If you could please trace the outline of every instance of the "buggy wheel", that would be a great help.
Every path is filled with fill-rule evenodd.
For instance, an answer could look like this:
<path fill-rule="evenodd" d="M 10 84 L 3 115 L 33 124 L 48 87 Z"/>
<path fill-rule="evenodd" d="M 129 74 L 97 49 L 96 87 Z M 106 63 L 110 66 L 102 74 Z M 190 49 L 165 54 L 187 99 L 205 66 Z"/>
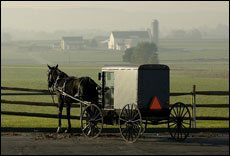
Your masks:
<path fill-rule="evenodd" d="M 101 110 L 97 105 L 93 104 L 87 106 L 86 107 L 82 113 L 80 120 L 81 120 L 81 129 L 84 135 L 90 138 L 95 138 L 99 136 L 102 130 L 103 126 L 103 116 Z"/>
<path fill-rule="evenodd" d="M 120 132 L 122 137 L 126 142 L 131 143 L 135 142 L 139 137 L 140 136 L 143 129 L 142 126 L 142 119 L 140 111 L 135 104 L 128 104 L 124 106 L 120 113 L 119 120 L 119 126 Z"/>
<path fill-rule="evenodd" d="M 191 126 L 191 117 L 190 112 L 187 106 L 184 104 L 180 102 L 178 102 L 171 107 L 169 117 L 168 124 L 168 128 L 169 132 L 173 139 L 174 139 L 177 141 L 182 141 L 186 139 L 188 137 Z"/>

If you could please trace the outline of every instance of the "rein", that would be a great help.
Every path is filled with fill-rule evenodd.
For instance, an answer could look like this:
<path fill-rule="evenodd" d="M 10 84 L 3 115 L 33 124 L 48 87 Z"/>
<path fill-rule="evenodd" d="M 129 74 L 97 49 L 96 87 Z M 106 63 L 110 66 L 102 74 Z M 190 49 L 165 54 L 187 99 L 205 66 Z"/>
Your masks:
<path fill-rule="evenodd" d="M 49 86 L 48 89 L 49 93 L 50 92 L 51 97 L 53 101 L 54 106 L 55 104 L 54 98 L 54 94 L 55 90 L 54 92 L 54 86 L 52 86 L 52 90 L 51 91 Z"/>
<path fill-rule="evenodd" d="M 61 73 L 63 72 L 59 72 L 58 76 L 55 82 L 55 84 L 54 82 L 50 88 L 48 85 L 48 90 L 50 93 L 53 103 L 54 105 L 55 103 L 54 98 L 54 94 L 55 92 L 58 88 L 58 82 L 57 81 L 61 79 L 66 79 L 64 78 L 59 78 L 60 73 Z M 52 71 L 52 77 L 53 75 L 54 71 L 53 73 Z"/>

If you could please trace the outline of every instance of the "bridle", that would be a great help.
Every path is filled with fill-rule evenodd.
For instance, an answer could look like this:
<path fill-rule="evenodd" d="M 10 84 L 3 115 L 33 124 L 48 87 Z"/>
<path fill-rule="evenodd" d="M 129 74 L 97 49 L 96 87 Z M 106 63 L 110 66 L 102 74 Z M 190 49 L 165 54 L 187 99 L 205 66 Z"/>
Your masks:
<path fill-rule="evenodd" d="M 53 80 L 53 75 L 56 70 L 55 70 L 51 72 L 53 73 L 51 75 L 49 72 L 48 77 L 48 90 L 50 93 L 53 103 L 55 104 L 54 98 L 54 94 L 56 90 L 56 88 L 55 84 L 56 82 L 54 84 L 53 82 L 50 88 L 49 85 L 50 81 L 49 83 L 50 79 L 51 76 Z M 57 82 L 57 79 L 56 80 Z"/>
<path fill-rule="evenodd" d="M 62 78 L 61 79 L 60 74 L 64 72 L 59 71 L 56 69 L 55 69 L 51 72 L 53 73 L 49 73 L 48 78 L 48 82 L 49 84 L 50 83 L 50 79 L 53 79 L 51 80 L 56 82 L 51 82 L 52 84 L 50 88 L 49 85 L 48 83 L 48 87 L 48 91 L 49 91 L 52 98 L 54 104 L 55 104 L 54 97 L 54 93 L 57 91 L 58 87 L 58 81 L 63 79 L 67 79 L 66 78 Z M 58 74 L 57 75 L 56 81 L 55 79 L 54 81 L 53 75 L 56 70 Z M 65 89 L 63 88 L 65 84 L 65 82 L 62 88 L 61 86 L 61 90 Z"/>

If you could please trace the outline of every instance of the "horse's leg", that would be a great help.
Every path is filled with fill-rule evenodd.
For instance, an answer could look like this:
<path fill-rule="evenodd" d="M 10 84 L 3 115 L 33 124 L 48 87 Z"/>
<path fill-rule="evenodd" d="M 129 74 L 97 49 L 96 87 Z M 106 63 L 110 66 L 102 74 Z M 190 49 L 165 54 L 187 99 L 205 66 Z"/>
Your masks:
<path fill-rule="evenodd" d="M 64 101 L 60 99 L 59 102 L 60 106 L 59 104 L 59 114 L 58 112 L 59 120 L 59 125 L 57 129 L 57 133 L 61 133 L 62 132 L 61 128 L 61 124 L 62 112 L 64 104 Z"/>
<path fill-rule="evenodd" d="M 68 123 L 68 127 L 65 132 L 66 133 L 70 133 L 71 131 L 71 127 L 70 114 L 70 110 L 71 106 L 70 108 L 70 103 L 67 103 L 66 111 L 67 113 Z"/>

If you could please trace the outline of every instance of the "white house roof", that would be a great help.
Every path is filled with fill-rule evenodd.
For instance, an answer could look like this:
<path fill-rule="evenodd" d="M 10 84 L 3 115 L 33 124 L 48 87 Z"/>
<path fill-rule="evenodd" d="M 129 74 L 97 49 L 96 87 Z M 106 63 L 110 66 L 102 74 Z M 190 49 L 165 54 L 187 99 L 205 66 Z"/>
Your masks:
<path fill-rule="evenodd" d="M 62 37 L 63 40 L 68 41 L 82 41 L 83 39 L 83 37 L 81 36 L 69 36 L 65 37 Z"/>
<path fill-rule="evenodd" d="M 120 38 L 124 39 L 131 38 L 149 38 L 149 34 L 148 31 L 112 31 L 112 33 L 115 39 L 116 38 Z"/>

